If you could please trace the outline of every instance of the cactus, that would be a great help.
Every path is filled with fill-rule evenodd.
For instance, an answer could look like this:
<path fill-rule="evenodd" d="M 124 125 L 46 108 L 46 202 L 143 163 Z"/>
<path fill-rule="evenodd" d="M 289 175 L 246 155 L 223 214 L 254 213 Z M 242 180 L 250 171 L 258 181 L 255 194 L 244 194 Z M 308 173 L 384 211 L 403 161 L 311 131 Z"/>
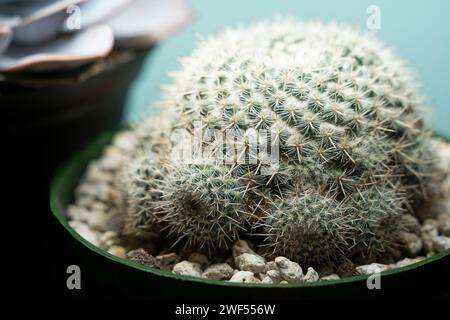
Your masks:
<path fill-rule="evenodd" d="M 244 235 L 250 235 L 271 253 L 286 256 L 299 262 L 318 263 L 324 260 L 335 260 L 338 256 L 367 255 L 373 257 L 398 246 L 397 234 L 404 228 L 404 214 L 414 211 L 414 205 L 425 197 L 434 159 L 428 149 L 430 133 L 425 127 L 419 111 L 423 103 L 416 93 L 415 83 L 410 73 L 394 55 L 374 39 L 341 25 L 289 21 L 264 23 L 245 29 L 230 29 L 203 41 L 192 55 L 181 60 L 182 69 L 172 74 L 173 84 L 166 88 L 162 106 L 171 112 L 168 126 L 156 129 L 165 133 L 156 139 L 147 139 L 141 150 L 154 150 L 155 144 L 168 146 L 148 155 L 149 159 L 135 158 L 133 169 L 126 174 L 134 181 L 146 181 L 138 192 L 130 191 L 130 201 L 139 204 L 131 207 L 131 219 L 136 227 L 153 227 L 185 244 L 219 248 Z M 205 163 L 174 163 L 168 154 L 176 147 L 176 141 L 170 139 L 170 133 L 183 128 L 193 137 L 197 123 L 201 123 L 202 147 L 222 152 L 225 144 L 215 136 L 205 138 L 212 130 L 226 130 L 242 134 L 245 159 L 257 159 L 252 163 L 243 163 L 236 155 L 231 162 Z M 263 159 L 271 155 L 261 149 L 251 150 L 245 142 L 246 134 L 251 130 L 267 129 L 271 134 L 268 142 L 279 144 L 278 170 L 267 174 L 262 171 Z M 161 179 L 154 179 L 158 167 L 165 168 Z"/>

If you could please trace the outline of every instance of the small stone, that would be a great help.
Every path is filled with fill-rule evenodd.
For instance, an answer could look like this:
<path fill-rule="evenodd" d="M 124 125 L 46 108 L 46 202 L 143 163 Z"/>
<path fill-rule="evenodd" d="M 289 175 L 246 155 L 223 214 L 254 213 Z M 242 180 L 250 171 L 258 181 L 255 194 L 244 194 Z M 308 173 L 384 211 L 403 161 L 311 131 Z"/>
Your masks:
<path fill-rule="evenodd" d="M 275 262 L 276 261 L 270 261 L 266 263 L 266 269 L 265 267 L 266 272 L 270 270 L 278 270 L 278 268 Z"/>
<path fill-rule="evenodd" d="M 205 269 L 202 275 L 207 278 L 210 279 L 214 279 L 221 280 L 230 279 L 233 275 L 234 272 L 232 268 L 226 263 L 218 263 L 212 265 Z"/>
<path fill-rule="evenodd" d="M 155 257 L 156 259 L 163 268 L 171 270 L 176 263 L 180 262 L 180 257 L 175 253 L 166 253 L 168 254 L 159 255 Z"/>
<path fill-rule="evenodd" d="M 88 196 L 93 198 L 102 202 L 107 202 L 109 197 L 110 187 L 110 185 L 106 182 L 102 181 L 100 182 L 92 182 L 80 184 L 76 191 L 79 196 Z"/>
<path fill-rule="evenodd" d="M 421 228 L 421 236 L 423 243 L 423 247 L 426 253 L 427 252 L 433 251 L 434 248 L 433 239 L 437 237 L 438 236 L 437 221 L 433 219 L 427 219 Z"/>
<path fill-rule="evenodd" d="M 443 235 L 447 237 L 450 237 L 450 212 L 446 213 L 442 213 L 438 215 L 438 229 L 441 233 Z"/>
<path fill-rule="evenodd" d="M 183 261 L 178 263 L 174 265 L 172 272 L 181 275 L 197 277 L 201 277 L 202 273 L 201 269 L 200 264 L 194 262 L 190 262 L 185 260 Z"/>
<path fill-rule="evenodd" d="M 379 273 L 385 271 L 389 269 L 389 266 L 387 265 L 382 264 L 378 263 L 371 263 L 371 264 L 359 266 L 356 267 L 356 270 L 361 274 L 365 275 L 369 275 L 375 273 Z"/>
<path fill-rule="evenodd" d="M 124 151 L 132 151 L 137 142 L 137 137 L 135 133 L 130 131 L 126 131 L 116 134 L 113 140 L 113 145 Z"/>
<path fill-rule="evenodd" d="M 436 252 L 440 252 L 445 250 L 450 249 L 450 237 L 440 236 L 438 236 L 433 239 L 433 247 Z"/>
<path fill-rule="evenodd" d="M 260 273 L 265 271 L 266 266 L 266 262 L 264 258 L 255 254 L 245 253 L 243 253 L 235 258 L 235 263 L 238 268 L 243 271 L 250 271 L 254 273 L 255 274 Z"/>
<path fill-rule="evenodd" d="M 117 147 L 113 146 L 110 146 L 106 148 L 104 152 L 104 156 L 101 158 L 100 165 L 104 170 L 109 171 L 114 171 L 121 166 L 126 159 L 124 156 Z"/>
<path fill-rule="evenodd" d="M 106 231 L 99 236 L 99 247 L 105 250 L 107 250 L 114 245 L 117 245 L 119 242 L 118 236 L 116 232 L 112 231 Z"/>
<path fill-rule="evenodd" d="M 107 252 L 113 255 L 121 258 L 125 258 L 126 254 L 126 249 L 121 246 L 113 245 L 115 246 L 111 246 Z"/>
<path fill-rule="evenodd" d="M 425 258 L 423 257 L 417 257 L 415 258 L 405 258 L 399 261 L 393 265 L 394 268 L 398 268 L 407 266 L 418 262 L 423 260 Z"/>
<path fill-rule="evenodd" d="M 107 172 L 102 169 L 99 162 L 97 161 L 93 161 L 88 167 L 86 171 L 86 177 L 91 181 L 95 181 L 110 182 L 114 180 L 114 176 L 111 172 Z M 77 202 L 78 204 L 78 199 Z"/>
<path fill-rule="evenodd" d="M 105 213 L 107 210 L 108 209 L 106 204 L 102 202 L 93 202 L 90 209 L 95 212 L 95 211 L 103 213 Z"/>
<path fill-rule="evenodd" d="M 231 279 L 229 280 L 230 282 L 243 283 L 258 283 L 261 281 L 255 277 L 254 276 L 253 272 L 249 271 L 238 271 L 237 273 L 233 275 Z"/>
<path fill-rule="evenodd" d="M 287 281 L 291 283 L 297 283 L 302 281 L 303 280 L 303 276 L 302 269 L 297 263 L 293 262 L 288 259 L 284 257 L 276 257 L 275 261 L 278 267 L 282 278 Z"/>
<path fill-rule="evenodd" d="M 256 275 L 256 279 L 257 278 L 262 281 L 266 276 L 266 274 L 264 273 L 259 273 Z"/>
<path fill-rule="evenodd" d="M 402 232 L 399 234 L 400 240 L 404 245 L 403 247 L 408 257 L 413 257 L 417 256 L 423 248 L 423 244 L 422 239 L 415 234 L 406 232 Z"/>
<path fill-rule="evenodd" d="M 274 283 L 272 279 L 269 277 L 267 276 L 263 278 L 261 282 L 261 283 L 268 284 L 272 284 Z"/>
<path fill-rule="evenodd" d="M 232 254 L 234 259 L 235 259 L 239 256 L 245 253 L 254 254 L 256 254 L 252 248 L 250 248 L 254 245 L 245 240 L 238 240 L 234 245 L 232 249 Z"/>
<path fill-rule="evenodd" d="M 341 277 L 337 274 L 330 274 L 332 275 L 328 275 L 321 278 L 320 280 L 326 281 L 335 280 L 339 280 L 340 278 Z"/>
<path fill-rule="evenodd" d="M 67 214 L 69 218 L 73 220 L 85 222 L 91 228 L 103 231 L 108 222 L 108 215 L 103 211 L 93 209 L 89 210 L 85 208 L 80 206 L 70 205 L 67 210 Z M 91 204 L 92 207 L 95 204 Z"/>
<path fill-rule="evenodd" d="M 303 280 L 307 282 L 314 282 L 318 280 L 319 280 L 319 276 L 317 272 L 311 267 L 309 267 L 305 276 Z"/>
<path fill-rule="evenodd" d="M 270 277 L 272 279 L 273 283 L 279 283 L 282 279 L 282 277 L 280 271 L 276 270 L 269 270 L 268 272 L 267 270 L 266 276 Z"/>
<path fill-rule="evenodd" d="M 72 220 L 73 221 L 69 221 L 69 225 L 82 237 L 86 240 L 95 245 L 98 246 L 99 240 L 98 241 L 99 234 L 87 225 L 87 224 L 80 221 Z"/>
<path fill-rule="evenodd" d="M 70 220 L 75 221 L 79 220 L 80 221 L 84 221 L 87 219 L 85 218 L 88 213 L 87 209 L 84 207 L 76 205 L 69 205 L 67 208 L 67 216 Z"/>
<path fill-rule="evenodd" d="M 77 196 L 76 205 L 76 206 L 84 208 L 90 208 L 92 204 L 94 201 L 91 197 L 87 196 L 79 195 L 81 196 Z M 68 215 L 69 218 L 75 220 L 81 220 L 79 219 Z"/>
<path fill-rule="evenodd" d="M 424 226 L 425 225 L 430 225 L 436 227 L 434 228 L 438 228 L 439 224 L 439 223 L 436 219 L 430 218 L 429 218 L 425 220 L 424 221 L 422 225 Z"/>
<path fill-rule="evenodd" d="M 188 261 L 197 263 L 203 268 L 204 268 L 210 264 L 210 262 L 208 258 L 203 254 L 198 252 L 193 252 L 195 253 L 191 253 L 188 258 Z"/>
<path fill-rule="evenodd" d="M 154 257 L 142 248 L 139 248 L 134 250 L 130 251 L 126 254 L 126 259 L 130 261 L 131 262 L 143 265 L 150 267 L 154 267 L 160 269 L 164 269 L 161 265 L 159 261 Z"/>
<path fill-rule="evenodd" d="M 279 283 L 281 284 L 289 284 L 289 282 L 285 280 L 284 280 Z"/>

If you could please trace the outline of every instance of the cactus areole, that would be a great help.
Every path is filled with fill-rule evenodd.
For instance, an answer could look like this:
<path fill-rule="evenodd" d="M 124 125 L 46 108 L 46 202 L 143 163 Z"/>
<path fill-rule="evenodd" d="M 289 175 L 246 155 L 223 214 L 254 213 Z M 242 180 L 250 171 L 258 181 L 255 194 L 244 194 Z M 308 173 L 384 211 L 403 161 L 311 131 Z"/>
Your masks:
<path fill-rule="evenodd" d="M 172 74 L 173 83 L 165 88 L 161 116 L 149 119 L 133 128 L 139 132 L 140 140 L 123 175 L 123 185 L 128 197 L 128 224 L 137 231 L 144 229 L 160 232 L 177 243 L 207 248 L 213 250 L 227 246 L 240 237 L 250 237 L 270 254 L 285 256 L 298 262 L 315 264 L 345 256 L 376 256 L 397 247 L 399 232 L 405 228 L 405 214 L 414 214 L 414 206 L 426 197 L 433 159 L 428 149 L 430 136 L 419 113 L 424 101 L 417 94 L 414 80 L 400 60 L 373 38 L 341 25 L 289 21 L 264 23 L 248 28 L 230 29 L 202 41 L 190 56 L 181 59 L 181 68 Z"/>

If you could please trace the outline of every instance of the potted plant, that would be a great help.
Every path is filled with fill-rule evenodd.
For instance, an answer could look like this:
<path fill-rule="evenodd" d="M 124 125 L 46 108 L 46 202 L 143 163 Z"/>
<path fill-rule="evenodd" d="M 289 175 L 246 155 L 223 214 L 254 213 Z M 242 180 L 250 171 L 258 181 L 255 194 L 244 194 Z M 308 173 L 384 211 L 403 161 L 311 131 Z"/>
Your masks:
<path fill-rule="evenodd" d="M 450 252 L 449 223 L 449 145 L 432 135 L 420 116 L 421 101 L 409 72 L 391 52 L 376 41 L 343 25 L 287 21 L 260 24 L 249 28 L 229 30 L 206 40 L 189 56 L 181 60 L 181 70 L 173 74 L 173 84 L 167 87 L 161 115 L 120 132 L 102 136 L 59 171 L 53 180 L 51 199 L 53 213 L 74 239 L 90 272 L 105 283 L 115 283 L 130 295 L 156 297 L 184 297 L 192 292 L 199 297 L 229 297 L 290 298 L 388 296 L 430 293 L 431 284 L 436 295 L 447 289 L 438 279 L 443 276 Z"/>
<path fill-rule="evenodd" d="M 101 132 L 116 127 L 120 122 L 129 86 L 137 75 L 148 53 L 157 42 L 184 25 L 191 15 L 183 1 L 143 1 L 117 0 L 113 1 L 95 0 L 50 1 L 4 0 L 0 2 L 0 103 L 5 120 L 5 129 L 12 147 L 11 164 L 20 167 L 24 164 L 17 161 L 33 153 L 46 155 L 36 159 L 45 184 L 56 164 Z M 147 19 L 141 19 L 144 13 Z"/>

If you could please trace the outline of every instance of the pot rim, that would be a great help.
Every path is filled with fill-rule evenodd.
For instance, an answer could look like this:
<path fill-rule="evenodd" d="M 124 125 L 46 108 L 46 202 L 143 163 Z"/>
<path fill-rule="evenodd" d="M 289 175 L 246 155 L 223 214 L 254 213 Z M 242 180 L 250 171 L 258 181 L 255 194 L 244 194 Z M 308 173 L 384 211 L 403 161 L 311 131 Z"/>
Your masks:
<path fill-rule="evenodd" d="M 165 271 L 131 262 L 125 259 L 113 255 L 91 243 L 79 234 L 68 224 L 68 220 L 65 214 L 65 209 L 60 197 L 64 184 L 69 174 L 81 166 L 86 167 L 87 163 L 92 160 L 92 156 L 102 150 L 103 147 L 110 142 L 113 137 L 120 129 L 103 133 L 65 162 L 56 169 L 52 177 L 50 184 L 50 206 L 52 213 L 63 227 L 67 230 L 72 237 L 94 253 L 100 255 L 109 260 L 113 263 L 117 263 L 139 271 L 170 279 L 210 285 L 227 286 L 243 288 L 258 288 L 265 289 L 323 287 L 327 287 L 350 283 L 365 282 L 372 275 L 364 275 L 352 276 L 334 280 L 297 283 L 281 284 L 243 283 L 236 283 L 227 281 L 193 277 L 175 274 L 169 271 Z M 415 263 L 399 268 L 390 269 L 380 273 L 380 277 L 389 277 L 401 273 L 416 269 L 449 256 L 450 256 L 450 248 L 444 251 Z M 435 136 L 440 137 L 447 141 L 450 141 L 450 137 L 440 133 L 436 133 Z"/>

